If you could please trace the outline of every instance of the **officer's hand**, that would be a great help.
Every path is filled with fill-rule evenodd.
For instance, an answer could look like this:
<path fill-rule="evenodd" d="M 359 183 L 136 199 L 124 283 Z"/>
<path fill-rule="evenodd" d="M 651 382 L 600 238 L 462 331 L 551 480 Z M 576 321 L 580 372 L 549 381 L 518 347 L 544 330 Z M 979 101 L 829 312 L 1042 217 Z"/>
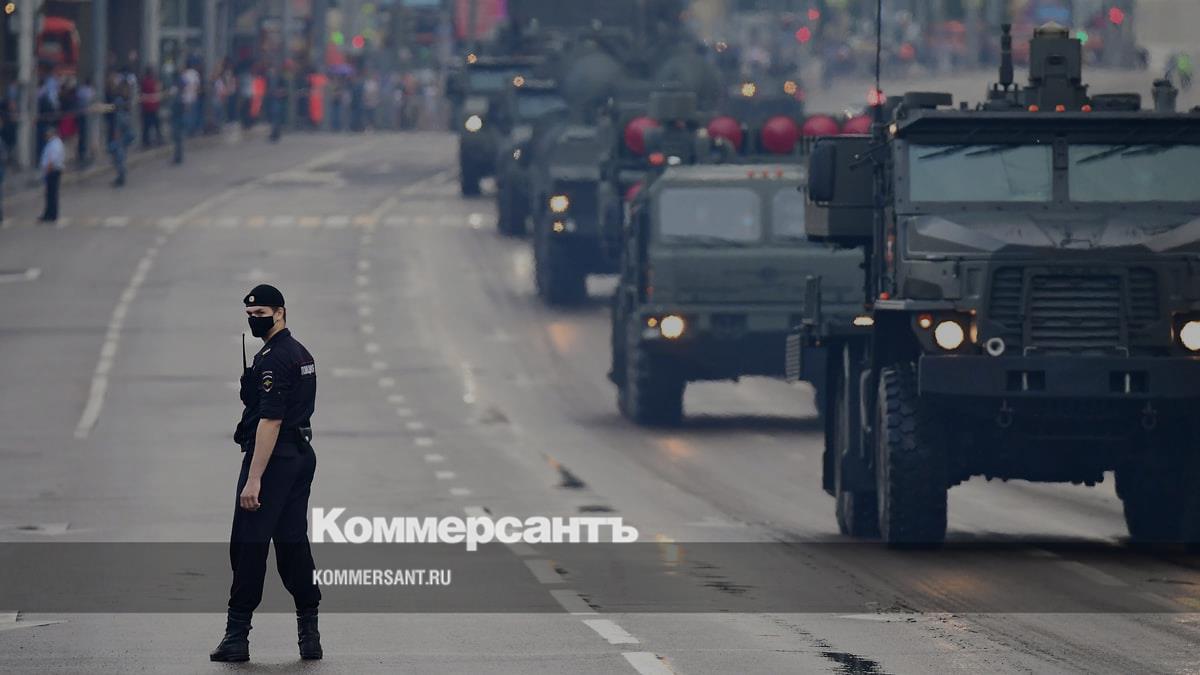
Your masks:
<path fill-rule="evenodd" d="M 248 480 L 240 496 L 239 503 L 240 507 L 249 511 L 257 511 L 261 505 L 259 497 L 261 486 L 260 480 L 252 480 Z"/>

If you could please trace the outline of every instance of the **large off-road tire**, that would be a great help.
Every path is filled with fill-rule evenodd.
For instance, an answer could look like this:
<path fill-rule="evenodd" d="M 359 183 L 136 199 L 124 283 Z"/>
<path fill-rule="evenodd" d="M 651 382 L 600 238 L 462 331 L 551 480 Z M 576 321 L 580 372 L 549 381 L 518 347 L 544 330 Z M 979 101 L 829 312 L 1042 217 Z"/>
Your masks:
<path fill-rule="evenodd" d="M 837 370 L 829 380 L 831 385 L 826 393 L 830 401 L 827 441 L 831 446 L 828 453 L 832 466 L 833 489 L 836 502 L 836 517 L 840 532 L 844 535 L 865 538 L 873 538 L 879 536 L 876 492 L 869 490 L 850 490 L 845 484 L 843 455 L 858 456 L 861 452 L 861 413 L 857 383 L 861 370 L 857 367 L 858 351 L 853 345 L 845 345 L 840 354 L 834 357 L 828 367 Z"/>
<path fill-rule="evenodd" d="M 566 306 L 582 303 L 587 297 L 586 274 L 571 261 L 565 249 L 560 243 L 553 240 L 553 235 L 543 221 L 539 223 L 534 241 L 535 277 L 538 295 L 547 304 L 553 306 Z"/>
<path fill-rule="evenodd" d="M 478 171 L 468 163 L 460 163 L 460 185 L 461 195 L 471 197 L 478 196 L 481 190 L 480 185 L 481 177 Z"/>
<path fill-rule="evenodd" d="M 625 349 L 625 373 L 622 386 L 618 395 L 621 412 L 630 420 L 640 425 L 651 426 L 675 426 L 681 422 L 683 413 L 683 397 L 686 383 L 667 358 L 650 352 L 639 340 L 636 332 L 640 327 L 630 326 L 627 331 L 628 338 Z"/>
<path fill-rule="evenodd" d="M 944 541 L 947 525 L 947 497 L 948 487 L 943 430 L 938 429 L 935 416 L 929 405 L 918 397 L 916 370 L 912 363 L 902 363 L 882 370 L 879 379 L 874 435 L 879 532 L 885 543 L 894 546 L 936 546 Z"/>
<path fill-rule="evenodd" d="M 1137 544 L 1200 544 L 1200 462 L 1195 457 L 1195 434 L 1177 433 L 1164 436 L 1157 447 L 1116 471 L 1117 492 L 1123 503 L 1125 517 L 1131 541 Z"/>

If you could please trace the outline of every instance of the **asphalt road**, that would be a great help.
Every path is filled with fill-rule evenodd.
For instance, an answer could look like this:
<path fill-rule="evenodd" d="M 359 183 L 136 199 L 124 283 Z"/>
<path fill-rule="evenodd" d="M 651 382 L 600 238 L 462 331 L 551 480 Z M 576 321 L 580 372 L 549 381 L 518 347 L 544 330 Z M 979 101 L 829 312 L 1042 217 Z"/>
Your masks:
<path fill-rule="evenodd" d="M 620 419 L 608 380 L 607 279 L 592 279 L 589 304 L 571 311 L 548 311 L 534 297 L 528 243 L 496 235 L 492 202 L 457 196 L 453 136 L 433 134 L 352 136 L 294 135 L 275 147 L 253 137 L 194 152 L 182 168 L 145 163 L 119 192 L 97 179 L 67 189 L 60 227 L 34 226 L 34 204 L 12 205 L 0 236 L 0 542 L 0 566 L 55 544 L 102 567 L 191 542 L 201 571 L 172 568 L 184 581 L 144 589 L 152 599 L 76 592 L 81 582 L 44 558 L 21 569 L 28 606 L 0 607 L 0 670 L 7 672 L 221 672 L 206 659 L 222 628 L 219 593 L 200 604 L 177 589 L 210 582 L 223 591 L 228 571 L 198 561 L 224 554 L 239 456 L 229 437 L 236 419 L 242 295 L 257 282 L 276 283 L 288 297 L 290 327 L 316 356 L 320 383 L 315 443 L 320 461 L 311 504 L 366 515 L 618 515 L 638 528 L 643 542 L 626 548 L 536 547 L 449 553 L 435 560 L 455 569 L 455 591 L 393 596 L 370 591 L 384 610 L 356 613 L 350 590 L 328 588 L 322 624 L 327 659 L 304 670 L 338 672 L 662 673 L 1195 672 L 1200 669 L 1200 570 L 1194 557 L 1129 550 L 1111 480 L 1096 487 L 974 481 L 951 490 L 949 544 L 939 552 L 892 552 L 837 536 L 832 500 L 819 489 L 820 430 L 809 389 L 760 380 L 688 387 L 685 425 L 673 431 L 642 431 Z M 256 616 L 250 671 L 284 671 L 297 667 L 291 616 L 264 612 Z M 390 565 L 429 563 L 429 553 L 396 548 Z"/>

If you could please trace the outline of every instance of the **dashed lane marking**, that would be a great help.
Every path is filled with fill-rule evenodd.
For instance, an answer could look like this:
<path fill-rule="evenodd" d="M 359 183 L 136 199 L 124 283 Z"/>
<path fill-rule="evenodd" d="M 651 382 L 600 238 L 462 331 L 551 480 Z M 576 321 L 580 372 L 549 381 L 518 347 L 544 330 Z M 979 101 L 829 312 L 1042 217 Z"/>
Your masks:
<path fill-rule="evenodd" d="M 611 644 L 640 644 L 640 641 L 622 628 L 613 621 L 608 619 L 590 619 L 582 621 L 604 638 Z"/>
<path fill-rule="evenodd" d="M 452 496 L 459 497 L 464 497 L 469 496 L 473 493 L 470 489 L 461 487 L 452 487 L 449 491 Z"/>
<path fill-rule="evenodd" d="M 406 428 L 410 431 L 421 431 L 426 428 L 423 422 L 417 421 L 410 421 L 405 424 Z"/>
<path fill-rule="evenodd" d="M 567 589 L 557 589 L 549 591 L 553 598 L 569 613 L 573 615 L 593 615 L 597 614 L 596 610 L 589 605 L 576 591 Z"/>
<path fill-rule="evenodd" d="M 441 463 L 445 461 L 445 457 L 443 455 L 436 453 L 429 453 L 424 455 L 424 461 L 428 463 Z"/>
<path fill-rule="evenodd" d="M 414 444 L 419 447 L 427 447 L 432 446 L 434 442 L 433 438 L 429 437 L 418 437 L 414 439 Z"/>
<path fill-rule="evenodd" d="M 411 408 L 405 408 L 396 408 L 395 412 L 397 416 L 402 417 L 409 417 L 413 416 L 414 412 Z"/>
<path fill-rule="evenodd" d="M 631 666 L 641 675 L 675 675 L 675 671 L 670 668 L 659 656 L 651 652 L 625 652 L 622 655 Z"/>
<path fill-rule="evenodd" d="M 440 470 L 435 472 L 435 477 L 439 480 L 453 480 L 458 476 L 454 471 L 444 470 Z"/>
<path fill-rule="evenodd" d="M 406 401 L 405 397 L 401 394 L 390 394 L 387 398 L 388 402 L 394 405 L 402 404 Z"/>
<path fill-rule="evenodd" d="M 566 583 L 566 581 L 555 568 L 551 560 L 543 559 L 524 559 L 523 561 L 538 582 L 544 584 L 557 584 Z"/>
<path fill-rule="evenodd" d="M 378 379 L 378 386 L 382 388 L 390 388 L 395 386 L 396 382 L 394 378 L 390 377 L 383 377 Z"/>

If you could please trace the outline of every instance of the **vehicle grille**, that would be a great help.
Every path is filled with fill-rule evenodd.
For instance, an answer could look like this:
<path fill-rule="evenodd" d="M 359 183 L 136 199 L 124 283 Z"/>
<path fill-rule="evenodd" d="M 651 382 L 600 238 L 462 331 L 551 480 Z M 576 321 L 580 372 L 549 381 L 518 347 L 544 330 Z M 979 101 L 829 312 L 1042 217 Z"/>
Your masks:
<path fill-rule="evenodd" d="M 1122 279 L 1115 275 L 1033 275 L 1030 280 L 1027 334 L 1027 346 L 1044 353 L 1108 353 L 1122 344 Z"/>
<path fill-rule="evenodd" d="M 1160 315 L 1158 286 L 1155 272 L 1148 268 L 1132 268 L 1129 273 L 1129 313 L 1131 326 L 1138 328 L 1143 327 L 1157 320 Z"/>

